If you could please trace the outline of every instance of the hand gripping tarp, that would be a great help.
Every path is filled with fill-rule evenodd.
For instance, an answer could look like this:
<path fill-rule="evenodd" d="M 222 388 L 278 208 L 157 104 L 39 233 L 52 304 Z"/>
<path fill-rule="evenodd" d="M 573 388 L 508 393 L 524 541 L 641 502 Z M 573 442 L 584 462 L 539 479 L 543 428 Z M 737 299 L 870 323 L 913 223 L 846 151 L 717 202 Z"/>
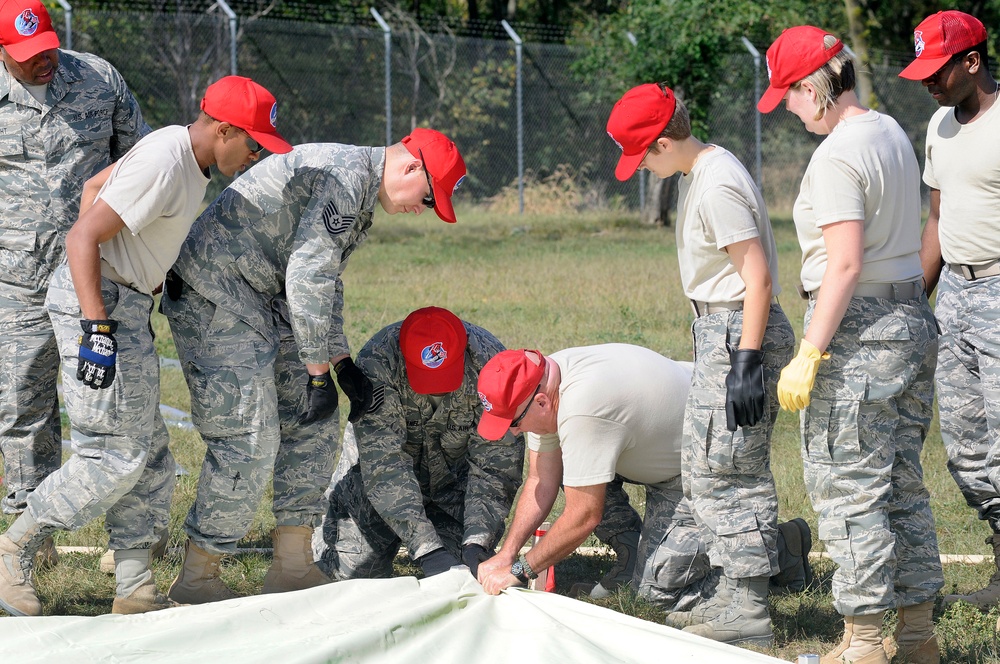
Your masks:
<path fill-rule="evenodd" d="M 531 662 L 609 662 L 732 663 L 781 661 L 758 653 L 716 643 L 693 635 L 559 595 L 518 589 L 495 596 L 487 595 L 464 567 L 419 582 L 415 577 L 347 581 L 296 592 L 255 596 L 130 616 L 0 618 L 0 643 L 4 661 L 25 664 L 33 662 L 208 662 L 240 664 L 256 663 L 359 662 L 366 664 L 427 664 L 431 662 L 524 663 Z"/>

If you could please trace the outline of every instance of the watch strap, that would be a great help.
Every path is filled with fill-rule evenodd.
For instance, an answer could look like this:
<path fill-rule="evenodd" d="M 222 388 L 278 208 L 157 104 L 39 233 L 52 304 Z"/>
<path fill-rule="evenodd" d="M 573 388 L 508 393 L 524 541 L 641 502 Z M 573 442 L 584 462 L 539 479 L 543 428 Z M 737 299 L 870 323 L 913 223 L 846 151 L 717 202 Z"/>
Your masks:
<path fill-rule="evenodd" d="M 524 573 L 527 578 L 532 580 L 537 578 L 539 576 L 532 569 L 530 565 L 526 559 L 525 555 L 521 555 L 518 559 L 522 566 Z"/>

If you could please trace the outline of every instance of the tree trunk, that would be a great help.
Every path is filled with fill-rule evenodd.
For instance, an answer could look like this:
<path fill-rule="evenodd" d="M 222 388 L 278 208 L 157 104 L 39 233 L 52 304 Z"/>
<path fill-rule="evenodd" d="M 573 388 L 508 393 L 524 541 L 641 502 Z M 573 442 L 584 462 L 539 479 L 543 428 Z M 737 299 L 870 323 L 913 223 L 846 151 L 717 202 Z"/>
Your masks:
<path fill-rule="evenodd" d="M 665 179 L 660 179 L 654 173 L 640 173 L 640 177 L 647 177 L 647 181 L 645 206 L 640 219 L 643 224 L 669 226 L 671 225 L 671 210 L 676 210 L 678 175 Z"/>
<path fill-rule="evenodd" d="M 869 54 L 866 39 L 864 35 L 864 25 L 862 19 L 862 8 L 857 0 L 844 0 L 845 10 L 848 21 L 848 29 L 851 48 L 856 56 L 859 66 L 856 71 L 857 77 L 857 95 L 862 104 L 871 107 L 877 106 L 877 99 L 874 94 L 869 63 Z"/>

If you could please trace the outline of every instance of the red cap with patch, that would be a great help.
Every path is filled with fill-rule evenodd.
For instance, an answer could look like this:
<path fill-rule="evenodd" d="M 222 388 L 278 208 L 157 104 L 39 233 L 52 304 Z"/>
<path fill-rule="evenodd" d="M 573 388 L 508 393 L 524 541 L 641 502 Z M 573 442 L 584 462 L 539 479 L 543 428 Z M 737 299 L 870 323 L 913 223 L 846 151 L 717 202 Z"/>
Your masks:
<path fill-rule="evenodd" d="M 914 30 L 915 60 L 899 73 L 899 77 L 912 80 L 922 80 L 931 76 L 947 63 L 952 56 L 971 49 L 988 38 L 984 25 L 976 18 L 960 11 L 950 10 L 939 12 L 925 19 Z"/>
<path fill-rule="evenodd" d="M 466 174 L 466 165 L 455 143 L 443 134 L 431 129 L 417 128 L 401 140 L 411 155 L 424 161 L 424 168 L 431 179 L 435 204 L 433 209 L 439 218 L 448 223 L 456 223 L 456 218 L 451 197 L 464 181 Z"/>
<path fill-rule="evenodd" d="M 607 133 L 622 151 L 615 173 L 617 180 L 626 181 L 636 172 L 650 147 L 662 133 L 672 117 L 676 106 L 676 102 L 673 92 L 668 88 L 662 90 L 658 84 L 644 84 L 631 89 L 617 102 L 613 108 L 606 126 Z"/>
<path fill-rule="evenodd" d="M 769 79 L 769 86 L 757 103 L 758 110 L 762 113 L 769 113 L 778 106 L 790 87 L 818 70 L 843 49 L 843 44 L 838 38 L 829 49 L 825 44 L 825 39 L 830 33 L 813 26 L 806 25 L 786 29 L 767 50 L 766 61 Z"/>
<path fill-rule="evenodd" d="M 464 324 L 456 315 L 445 309 L 437 307 L 426 307 L 410 313 L 403 322 L 400 331 L 400 347 L 405 360 L 407 379 L 412 389 L 419 394 L 443 394 L 453 392 L 461 386 L 464 377 L 467 334 Z"/>
<path fill-rule="evenodd" d="M 537 350 L 522 350 L 504 350 L 489 360 L 480 372 L 478 380 L 478 390 L 480 399 L 483 405 L 483 411 L 478 427 L 479 435 L 488 440 L 499 440 L 507 433 L 513 420 L 519 416 L 517 409 L 539 386 L 545 370 L 544 356 Z M 528 352 L 536 355 L 539 361 L 537 364 L 529 357 Z"/>
<path fill-rule="evenodd" d="M 272 153 L 283 154 L 291 151 L 292 147 L 277 131 L 277 104 L 273 95 L 265 88 L 249 78 L 238 76 L 226 76 L 208 86 L 200 106 L 203 111 L 217 120 L 226 122 L 245 131 L 258 143 Z"/>
<path fill-rule="evenodd" d="M 41 52 L 60 47 L 59 39 L 53 28 L 50 17 L 45 7 L 37 0 L 7 0 L 0 5 L 0 45 L 18 63 L 26 62 Z"/>

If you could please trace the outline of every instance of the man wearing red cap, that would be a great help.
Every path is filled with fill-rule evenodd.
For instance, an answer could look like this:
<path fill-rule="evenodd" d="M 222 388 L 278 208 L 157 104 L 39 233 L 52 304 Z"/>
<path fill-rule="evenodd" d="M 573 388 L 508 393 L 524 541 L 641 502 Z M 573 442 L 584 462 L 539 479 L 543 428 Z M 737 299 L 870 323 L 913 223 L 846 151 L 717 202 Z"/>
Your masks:
<path fill-rule="evenodd" d="M 373 405 L 361 419 L 347 427 L 340 459 L 328 491 L 329 507 L 315 538 L 318 564 L 334 579 L 391 577 L 394 558 L 402 544 L 428 577 L 465 563 L 475 576 L 479 562 L 491 556 L 503 532 L 506 519 L 523 476 L 524 439 L 507 432 L 496 442 L 476 434 L 476 423 L 483 408 L 475 390 L 478 373 L 489 359 L 505 349 L 492 334 L 436 306 L 413 311 L 404 321 L 387 326 L 370 339 L 358 354 L 358 364 L 375 384 Z"/>
<path fill-rule="evenodd" d="M 439 131 L 417 128 L 399 143 L 383 148 L 328 144 L 302 144 L 289 154 L 270 157 L 231 184 L 198 219 L 167 281 L 161 307 L 168 320 L 192 397 L 192 417 L 208 447 L 196 498 L 185 524 L 188 535 L 184 566 L 170 590 L 170 598 L 183 603 L 204 603 L 234 596 L 217 576 L 220 559 L 247 533 L 269 477 L 274 473 L 275 555 L 263 592 L 295 590 L 330 581 L 313 565 L 309 537 L 325 511 L 323 491 L 329 484 L 339 432 L 338 396 L 330 366 L 350 404 L 349 420 L 357 421 L 371 405 L 372 383 L 353 362 L 343 324 L 344 291 L 341 276 L 350 255 L 366 240 L 377 203 L 388 213 L 433 211 L 445 222 L 456 221 L 451 198 L 467 172 L 457 146 Z"/>
<path fill-rule="evenodd" d="M 945 603 L 963 600 L 987 610 L 1000 603 L 1000 478 L 993 469 L 1000 454 L 1000 396 L 995 388 L 1000 382 L 1000 328 L 996 325 L 1000 310 L 1000 106 L 997 102 L 1000 85 L 989 70 L 986 29 L 976 17 L 954 10 L 938 12 L 921 22 L 914 31 L 916 59 L 899 74 L 904 78 L 920 81 L 941 107 L 931 118 L 927 131 L 923 180 L 930 189 L 930 210 L 922 236 L 921 259 L 928 294 L 939 284 L 935 313 L 940 328 L 938 366 L 935 374 L 941 433 L 949 458 L 949 468 L 967 502 L 992 529 L 986 543 L 992 545 L 997 570 L 986 587 L 968 595 L 946 595 Z"/>
<path fill-rule="evenodd" d="M 480 565 L 478 577 L 487 592 L 494 594 L 517 583 L 526 584 L 536 570 L 545 569 L 569 555 L 605 520 L 609 484 L 618 478 L 646 487 L 646 509 L 631 582 L 641 595 L 672 611 L 688 611 L 715 593 L 716 580 L 689 505 L 683 494 L 681 474 L 681 447 L 685 407 L 691 383 L 691 364 L 674 362 L 646 348 L 620 343 L 565 349 L 546 357 L 534 350 L 504 351 L 493 357 L 479 373 L 478 388 L 484 410 L 477 429 L 485 439 L 496 439 L 508 433 L 527 433 L 529 471 L 504 543 L 497 555 Z M 561 485 L 565 493 L 565 508 L 543 539 L 525 555 L 518 557 L 518 551 L 548 515 Z M 783 571 L 775 582 L 788 585 L 806 575 L 805 550 L 797 556 L 782 550 Z"/>
<path fill-rule="evenodd" d="M 70 421 L 75 454 L 28 497 L 27 508 L 0 539 L 0 607 L 16 615 L 41 615 L 41 606 L 32 586 L 32 559 L 42 540 L 57 529 L 76 529 L 105 512 L 111 547 L 115 552 L 116 594 L 113 613 L 138 613 L 168 607 L 168 601 L 157 592 L 150 568 L 150 548 L 157 540 L 154 524 L 166 524 L 170 500 L 173 463 L 167 445 L 169 437 L 159 412 L 159 366 L 149 321 L 154 296 L 177 255 L 204 197 L 212 164 L 229 177 L 256 160 L 262 145 L 278 151 L 292 150 L 276 131 L 276 102 L 270 92 L 247 78 L 229 76 L 207 88 L 199 118 L 189 126 L 169 126 L 149 134 L 116 163 L 89 180 L 85 186 L 80 216 L 67 235 L 67 263 L 55 270 L 46 301 L 61 355 L 64 399 Z"/>
<path fill-rule="evenodd" d="M 0 335 L 5 340 L 4 361 L 0 363 L 0 390 L 7 404 L 0 419 L 0 449 L 5 463 L 2 509 L 5 514 L 18 514 L 25 509 L 27 497 L 49 473 L 60 467 L 61 439 L 57 400 L 58 350 L 44 300 L 52 272 L 64 260 L 65 234 L 78 216 L 81 190 L 86 179 L 127 152 L 148 131 L 138 105 L 120 74 L 108 62 L 94 55 L 61 50 L 47 10 L 38 0 L 4 0 L 0 5 L 0 121 L 0 181 L 5 195 L 0 209 L 0 260 L 5 274 L 0 283 Z"/>

